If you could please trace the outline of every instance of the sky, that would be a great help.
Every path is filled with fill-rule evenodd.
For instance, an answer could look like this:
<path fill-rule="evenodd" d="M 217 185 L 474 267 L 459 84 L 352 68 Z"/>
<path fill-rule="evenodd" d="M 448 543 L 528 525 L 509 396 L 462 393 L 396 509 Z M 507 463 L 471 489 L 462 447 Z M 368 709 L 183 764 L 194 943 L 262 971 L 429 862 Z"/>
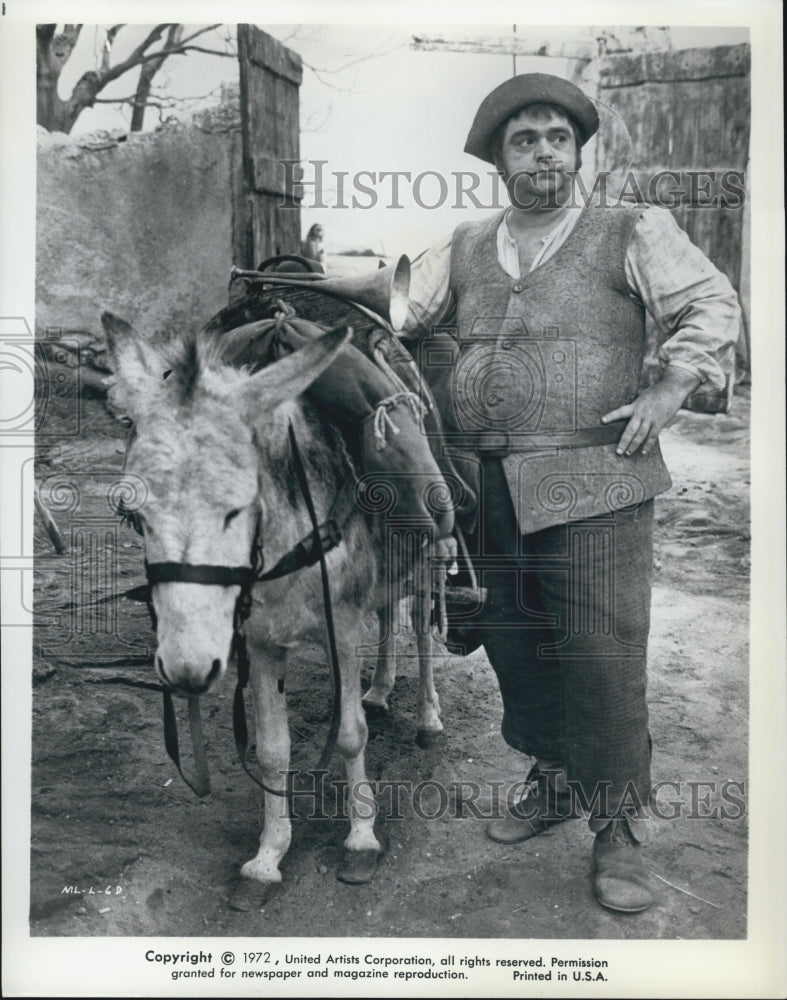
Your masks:
<path fill-rule="evenodd" d="M 493 168 L 462 151 L 473 116 L 483 96 L 514 73 L 512 56 L 413 50 L 412 35 L 446 34 L 445 27 L 413 24 L 394 27 L 375 25 L 258 25 L 302 55 L 305 70 L 301 92 L 301 152 L 305 181 L 321 181 L 323 207 L 316 207 L 315 186 L 305 187 L 302 214 L 303 233 L 315 222 L 323 226 L 327 251 L 369 248 L 380 254 L 408 253 L 412 257 L 448 233 L 460 222 L 488 215 L 501 201 L 492 179 Z M 168 93 L 199 100 L 186 103 L 191 109 L 216 100 L 222 83 L 237 82 L 237 62 L 233 59 L 194 53 L 168 60 L 157 80 Z M 97 63 L 104 37 L 104 28 L 87 24 L 61 78 L 61 97 L 66 95 L 80 74 Z M 672 48 L 702 47 L 748 41 L 746 28 L 670 28 Z M 109 105 L 98 105 L 82 114 L 72 134 L 128 125 L 128 112 Z M 517 24 L 517 37 L 532 38 L 534 44 L 557 39 L 580 44 L 590 37 L 586 28 L 528 28 Z M 517 57 L 516 72 L 547 72 L 569 77 L 574 64 L 565 58 Z M 450 37 L 511 35 L 513 25 L 451 25 Z M 145 36 L 147 26 L 129 25 L 116 38 L 113 62 Z M 481 174 L 476 194 L 483 208 L 476 208 L 467 196 L 457 198 L 458 172 Z M 124 97 L 133 93 L 134 75 L 116 81 L 101 97 Z M 211 48 L 224 48 L 226 29 L 201 36 L 198 43 Z M 392 178 L 379 178 L 380 172 L 409 172 L 399 180 L 399 197 L 395 197 Z M 146 129 L 158 125 L 158 113 L 147 111 Z M 188 25 L 189 33 L 201 26 Z"/>

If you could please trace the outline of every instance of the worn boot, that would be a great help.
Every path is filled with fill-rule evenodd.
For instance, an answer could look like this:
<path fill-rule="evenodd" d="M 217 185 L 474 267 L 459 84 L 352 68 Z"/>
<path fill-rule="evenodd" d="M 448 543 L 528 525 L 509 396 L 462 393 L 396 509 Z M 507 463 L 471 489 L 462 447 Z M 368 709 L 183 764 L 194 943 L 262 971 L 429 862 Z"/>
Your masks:
<path fill-rule="evenodd" d="M 550 784 L 549 777 L 536 762 L 530 770 L 525 780 L 525 787 L 521 796 L 504 817 L 498 820 L 492 820 L 487 826 L 487 835 L 497 843 L 512 844 L 529 839 L 568 819 L 575 818 L 571 793 L 567 791 L 558 791 Z"/>
<path fill-rule="evenodd" d="M 624 815 L 609 822 L 599 830 L 597 821 L 591 820 L 591 829 L 597 830 L 593 850 L 594 873 L 593 884 L 594 893 L 599 903 L 611 910 L 629 913 L 642 912 L 654 902 L 643 857 L 644 821 Z"/>

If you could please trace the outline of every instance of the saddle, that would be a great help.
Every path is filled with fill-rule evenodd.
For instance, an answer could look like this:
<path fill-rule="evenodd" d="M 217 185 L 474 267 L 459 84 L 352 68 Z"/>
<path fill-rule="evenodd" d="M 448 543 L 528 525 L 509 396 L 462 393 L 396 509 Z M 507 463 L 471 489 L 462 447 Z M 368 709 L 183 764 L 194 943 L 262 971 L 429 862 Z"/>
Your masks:
<path fill-rule="evenodd" d="M 337 362 L 315 381 L 305 395 L 323 414 L 356 432 L 361 425 L 360 446 L 363 471 L 396 472 L 397 490 L 407 477 L 421 482 L 411 490 L 432 495 L 430 513 L 442 536 L 451 533 L 454 514 L 464 528 L 473 522 L 477 501 L 476 493 L 445 450 L 441 417 L 431 391 L 403 343 L 362 307 L 319 291 L 319 282 L 309 287 L 294 286 L 276 287 L 236 277 L 230 281 L 230 305 L 215 315 L 206 326 L 206 332 L 220 335 L 223 357 L 234 364 L 260 368 L 293 351 L 338 325 L 352 326 L 353 338 Z"/>

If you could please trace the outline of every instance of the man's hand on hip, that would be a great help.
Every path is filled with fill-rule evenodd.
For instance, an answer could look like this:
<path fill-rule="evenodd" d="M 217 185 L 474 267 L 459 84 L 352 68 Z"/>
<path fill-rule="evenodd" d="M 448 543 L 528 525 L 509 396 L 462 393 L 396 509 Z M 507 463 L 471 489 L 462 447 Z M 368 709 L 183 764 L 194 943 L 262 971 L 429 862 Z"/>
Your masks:
<path fill-rule="evenodd" d="M 632 455 L 640 448 L 643 455 L 647 455 L 655 444 L 661 431 L 674 417 L 690 393 L 700 384 L 700 378 L 683 368 L 671 367 L 665 370 L 660 381 L 639 394 L 633 403 L 624 405 L 604 415 L 601 420 L 604 424 L 623 419 L 628 421 L 616 449 L 618 455 Z"/>

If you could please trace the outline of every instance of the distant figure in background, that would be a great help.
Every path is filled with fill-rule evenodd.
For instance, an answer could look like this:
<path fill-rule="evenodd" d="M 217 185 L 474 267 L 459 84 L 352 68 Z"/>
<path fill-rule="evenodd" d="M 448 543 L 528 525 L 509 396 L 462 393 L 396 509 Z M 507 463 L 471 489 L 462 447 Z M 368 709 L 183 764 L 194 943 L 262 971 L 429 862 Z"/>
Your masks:
<path fill-rule="evenodd" d="M 323 227 L 319 224 L 314 224 L 310 228 L 304 241 L 302 241 L 301 250 L 302 255 L 311 260 L 324 264 L 324 259 L 323 238 L 324 234 Z"/>

